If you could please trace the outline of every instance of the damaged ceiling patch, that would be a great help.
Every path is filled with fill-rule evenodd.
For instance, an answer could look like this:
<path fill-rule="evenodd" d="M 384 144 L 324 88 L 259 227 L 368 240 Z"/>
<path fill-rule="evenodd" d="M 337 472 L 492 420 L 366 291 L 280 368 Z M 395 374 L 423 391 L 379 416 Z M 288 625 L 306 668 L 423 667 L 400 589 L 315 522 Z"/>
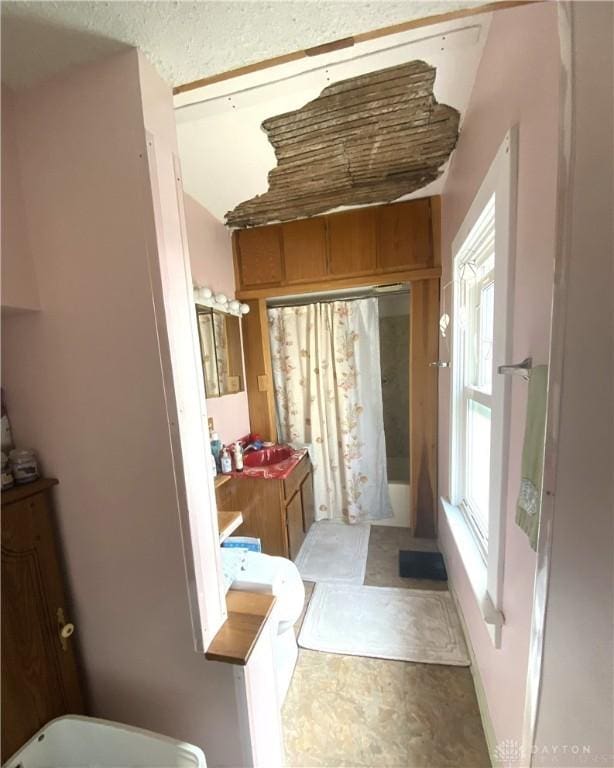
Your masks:
<path fill-rule="evenodd" d="M 262 125 L 275 151 L 278 165 L 268 173 L 269 188 L 267 192 L 243 202 L 226 214 L 226 224 L 235 227 L 245 227 L 312 216 L 337 207 L 389 202 L 420 189 L 438 178 L 457 141 L 460 114 L 454 107 L 437 103 L 433 91 L 436 69 L 419 60 L 334 83 L 323 90 L 319 96 L 298 110 L 266 119 Z"/>

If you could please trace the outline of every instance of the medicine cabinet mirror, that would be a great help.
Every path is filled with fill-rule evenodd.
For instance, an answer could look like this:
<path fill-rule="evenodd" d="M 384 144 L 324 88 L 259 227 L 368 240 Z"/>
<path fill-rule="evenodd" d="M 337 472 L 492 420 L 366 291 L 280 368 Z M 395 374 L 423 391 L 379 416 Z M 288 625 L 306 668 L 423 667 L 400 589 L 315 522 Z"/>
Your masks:
<path fill-rule="evenodd" d="M 197 305 L 196 310 L 206 397 L 212 398 L 244 391 L 244 380 L 242 360 L 240 318 L 208 307 Z"/>

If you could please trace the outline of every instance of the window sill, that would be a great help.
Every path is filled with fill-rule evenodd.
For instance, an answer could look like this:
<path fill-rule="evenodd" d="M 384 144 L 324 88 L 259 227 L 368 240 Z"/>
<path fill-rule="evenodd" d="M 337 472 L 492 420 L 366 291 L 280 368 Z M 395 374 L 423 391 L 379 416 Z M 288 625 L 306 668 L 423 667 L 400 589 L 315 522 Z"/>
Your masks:
<path fill-rule="evenodd" d="M 474 537 L 459 507 L 452 504 L 446 499 L 440 498 L 448 525 L 481 613 L 495 647 L 500 647 L 501 628 L 504 622 L 503 614 L 495 608 L 488 591 L 488 570 Z"/>

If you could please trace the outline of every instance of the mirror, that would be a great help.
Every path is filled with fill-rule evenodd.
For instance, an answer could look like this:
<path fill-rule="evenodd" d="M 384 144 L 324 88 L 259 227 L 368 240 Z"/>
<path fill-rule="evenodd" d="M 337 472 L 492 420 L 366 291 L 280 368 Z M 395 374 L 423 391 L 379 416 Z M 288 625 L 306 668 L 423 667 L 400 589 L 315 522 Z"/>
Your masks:
<path fill-rule="evenodd" d="M 241 341 L 240 318 L 205 306 L 196 306 L 197 320 L 205 385 L 205 393 L 207 398 L 218 397 L 243 391 L 244 387 Z"/>

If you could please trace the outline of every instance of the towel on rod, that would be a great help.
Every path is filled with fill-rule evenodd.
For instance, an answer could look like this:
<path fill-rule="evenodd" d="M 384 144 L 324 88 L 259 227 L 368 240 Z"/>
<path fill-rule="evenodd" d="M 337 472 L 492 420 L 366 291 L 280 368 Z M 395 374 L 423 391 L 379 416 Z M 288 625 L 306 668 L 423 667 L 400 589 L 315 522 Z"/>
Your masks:
<path fill-rule="evenodd" d="M 548 366 L 542 365 L 531 369 L 528 387 L 527 413 L 522 457 L 521 482 L 516 514 L 516 521 L 520 528 L 527 533 L 531 547 L 536 551 L 541 502 L 546 421 Z"/>

